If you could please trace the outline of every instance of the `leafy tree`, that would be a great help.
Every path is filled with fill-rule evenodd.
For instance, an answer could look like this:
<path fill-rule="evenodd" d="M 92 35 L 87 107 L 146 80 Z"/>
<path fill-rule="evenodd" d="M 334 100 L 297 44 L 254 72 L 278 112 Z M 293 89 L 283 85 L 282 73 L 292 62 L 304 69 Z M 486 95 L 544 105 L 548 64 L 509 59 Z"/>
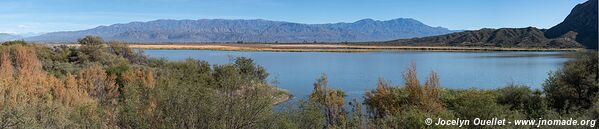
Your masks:
<path fill-rule="evenodd" d="M 93 36 L 89 35 L 77 40 L 79 44 L 83 46 L 87 46 L 91 47 L 94 46 L 98 46 L 102 45 L 104 41 L 102 40 L 103 39 L 97 36 Z"/>
<path fill-rule="evenodd" d="M 500 104 L 509 106 L 511 110 L 518 111 L 522 112 L 526 114 L 528 118 L 532 119 L 536 119 L 542 117 L 548 111 L 547 106 L 548 106 L 546 100 L 542 95 L 542 91 L 538 90 L 532 91 L 529 87 L 521 85 L 516 85 L 512 84 L 497 90 L 498 94 L 497 99 L 497 103 Z"/>
<path fill-rule="evenodd" d="M 511 110 L 525 109 L 526 105 L 530 99 L 532 92 L 527 86 L 515 85 L 512 84 L 498 90 L 499 94 L 497 98 L 497 102 L 501 104 L 508 105 L 509 105 Z"/>
<path fill-rule="evenodd" d="M 216 108 L 217 117 L 222 119 L 217 119 L 216 123 L 224 124 L 218 128 L 255 128 L 259 125 L 256 123 L 262 123 L 267 121 L 273 104 L 274 104 L 273 93 L 274 93 L 268 84 L 266 84 L 266 75 L 262 74 L 254 74 L 257 73 L 264 72 L 260 66 L 255 66 L 253 62 L 244 58 L 236 58 L 235 64 L 227 65 L 218 65 L 214 66 L 214 71 L 213 75 L 215 82 L 215 88 L 218 92 L 215 96 L 218 101 L 215 101 L 214 105 L 221 108 Z M 257 75 L 265 75 L 263 76 L 255 76 Z"/>
<path fill-rule="evenodd" d="M 599 85 L 597 73 L 598 73 L 598 57 L 596 52 L 592 52 L 590 53 L 579 53 L 574 60 L 566 62 L 564 66 L 556 72 L 550 73 L 548 78 L 543 85 L 544 90 L 550 105 L 552 107 L 561 112 L 568 113 L 579 108 L 586 109 L 591 108 L 594 99 L 599 91 Z"/>
<path fill-rule="evenodd" d="M 100 61 L 100 57 L 101 58 L 107 55 L 104 51 L 104 42 L 101 37 L 95 36 L 87 36 L 85 37 L 77 40 L 80 45 L 80 49 L 79 53 L 75 53 L 80 62 L 93 62 Z"/>
<path fill-rule="evenodd" d="M 244 57 L 237 57 L 234 64 L 239 70 L 242 75 L 242 76 L 247 77 L 252 80 L 266 80 L 266 79 L 268 76 L 268 74 L 264 68 L 255 64 L 252 59 Z"/>
<path fill-rule="evenodd" d="M 211 76 L 212 70 L 207 62 L 188 59 L 188 60 L 181 62 L 168 62 L 157 67 L 157 76 L 158 76 L 155 89 L 155 94 L 157 105 L 157 115 L 162 121 L 158 121 L 159 128 L 209 128 L 208 121 L 212 119 L 210 109 L 215 108 L 211 103 L 215 100 L 208 97 L 214 92 L 209 88 L 214 79 Z"/>
<path fill-rule="evenodd" d="M 134 64 L 143 65 L 148 63 L 148 57 L 145 55 L 144 55 L 143 51 L 139 50 L 140 51 L 135 51 L 129 47 L 129 46 L 127 43 L 112 41 L 108 43 L 108 52 L 114 54 L 114 55 L 122 57 L 126 59 L 131 63 Z"/>

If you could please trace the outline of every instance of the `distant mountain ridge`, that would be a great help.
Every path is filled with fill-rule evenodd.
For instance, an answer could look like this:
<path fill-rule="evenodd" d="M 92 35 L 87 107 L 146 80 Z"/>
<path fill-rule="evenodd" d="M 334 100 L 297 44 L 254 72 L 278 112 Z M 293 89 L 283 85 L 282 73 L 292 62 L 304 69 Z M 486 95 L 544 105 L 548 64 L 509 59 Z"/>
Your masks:
<path fill-rule="evenodd" d="M 548 48 L 582 48 L 597 49 L 597 23 L 597 0 L 590 0 L 582 4 L 577 5 L 563 22 L 547 30 L 543 29 L 538 29 L 533 27 L 523 28 L 482 29 L 478 30 L 460 32 L 443 35 L 418 38 L 404 39 L 394 40 L 385 42 L 382 44 L 393 45 L 408 45 L 431 46 L 465 46 L 488 47 L 525 47 Z"/>
<path fill-rule="evenodd" d="M 4 41 L 17 40 L 23 37 L 21 37 L 21 36 L 13 34 L 5 33 L 0 33 L 0 41 Z"/>
<path fill-rule="evenodd" d="M 107 40 L 117 40 L 133 42 L 235 42 L 239 41 L 250 42 L 335 42 L 382 41 L 397 39 L 419 37 L 447 34 L 455 31 L 440 27 L 431 27 L 411 18 L 399 18 L 394 20 L 381 21 L 369 19 L 365 19 L 350 23 L 309 24 L 305 24 L 288 22 L 263 20 L 259 19 L 253 20 L 236 20 L 214 19 L 186 20 L 158 20 L 146 22 L 134 22 L 123 24 L 116 24 L 108 26 L 100 26 L 92 29 L 77 31 L 53 32 L 25 39 L 31 41 L 49 41 L 56 42 L 73 41 L 86 35 L 95 35 L 100 36 Z"/>

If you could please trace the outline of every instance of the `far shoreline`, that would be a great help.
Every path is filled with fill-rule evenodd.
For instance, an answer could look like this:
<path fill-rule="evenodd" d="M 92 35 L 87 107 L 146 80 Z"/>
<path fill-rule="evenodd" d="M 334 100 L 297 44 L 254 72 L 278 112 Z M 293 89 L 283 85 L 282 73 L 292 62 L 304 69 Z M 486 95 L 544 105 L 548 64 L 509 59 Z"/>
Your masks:
<path fill-rule="evenodd" d="M 482 51 L 568 51 L 572 52 L 577 51 L 584 51 L 584 48 L 517 48 L 495 47 L 470 47 L 448 46 L 404 46 L 382 45 L 375 45 L 371 44 L 367 45 L 363 44 L 321 44 L 309 43 L 287 44 L 283 43 L 279 44 L 265 43 L 239 44 L 231 43 L 220 43 L 198 44 L 139 44 L 129 43 L 129 48 L 140 49 L 171 50 L 209 50 L 232 51 L 252 51 L 275 52 L 368 52 L 391 51 L 400 51 L 404 50 L 413 51 L 453 51 L 457 52 Z M 50 46 L 58 46 L 62 45 L 78 47 L 80 44 L 43 44 Z"/>

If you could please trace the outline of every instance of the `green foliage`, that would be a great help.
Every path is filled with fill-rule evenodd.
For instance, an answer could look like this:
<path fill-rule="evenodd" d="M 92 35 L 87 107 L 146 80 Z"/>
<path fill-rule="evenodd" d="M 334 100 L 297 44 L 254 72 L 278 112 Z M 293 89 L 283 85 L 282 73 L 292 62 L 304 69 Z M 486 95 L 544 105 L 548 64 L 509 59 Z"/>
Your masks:
<path fill-rule="evenodd" d="M 348 124 L 347 123 L 347 128 L 356 129 L 366 128 L 367 124 L 366 114 L 364 113 L 363 104 L 358 101 L 357 99 L 353 99 L 349 104 L 350 107 L 351 105 L 350 120 Z"/>
<path fill-rule="evenodd" d="M 521 85 L 511 85 L 495 90 L 465 89 L 450 90 L 441 88 L 437 74 L 432 72 L 423 85 L 417 78 L 415 64 L 403 73 L 405 83 L 403 87 L 394 86 L 380 78 L 377 88 L 365 93 L 364 101 L 353 100 L 348 102 L 344 91 L 329 87 L 327 75 L 320 76 L 314 84 L 314 89 L 308 98 L 290 104 L 281 110 L 273 111 L 273 107 L 279 96 L 285 93 L 267 83 L 268 74 L 264 68 L 255 64 L 251 58 L 237 57 L 229 64 L 211 66 L 208 62 L 191 59 L 180 61 L 169 61 L 165 59 L 148 58 L 140 51 L 134 51 L 124 43 L 112 42 L 105 44 L 100 37 L 88 36 L 79 40 L 80 47 L 61 46 L 49 47 L 17 41 L 10 42 L 0 45 L 0 128 L 223 128 L 297 128 L 301 129 L 334 128 L 441 128 L 446 126 L 429 126 L 424 123 L 424 118 L 463 119 L 479 118 L 484 119 L 498 118 L 515 119 L 559 119 L 564 118 L 587 119 L 599 119 L 599 103 L 597 75 L 597 53 L 582 54 L 559 70 L 551 74 L 543 86 L 544 91 L 531 89 Z"/>
<path fill-rule="evenodd" d="M 81 124 L 79 123 L 70 123 L 68 118 L 69 110 L 65 107 L 59 104 L 33 103 L 34 104 L 29 104 L 17 106 L 10 106 L 4 107 L 0 113 L 0 128 L 66 128 L 76 126 Z"/>
<path fill-rule="evenodd" d="M 143 84 L 138 83 L 136 84 L 129 84 L 124 87 L 123 94 L 122 96 L 123 100 L 119 107 L 120 115 L 118 118 L 119 126 L 125 128 L 149 128 L 153 124 L 151 120 L 152 116 L 150 115 L 154 113 L 150 108 L 152 104 L 149 97 L 150 93 L 149 89 L 143 86 Z"/>
<path fill-rule="evenodd" d="M 142 50 L 135 51 L 129 47 L 127 43 L 113 41 L 108 43 L 108 52 L 120 57 L 122 57 L 128 60 L 130 63 L 140 65 L 144 65 L 148 63 L 148 57 L 145 55 L 144 54 Z"/>
<path fill-rule="evenodd" d="M 288 126 L 292 128 L 305 129 L 317 129 L 326 127 L 326 123 L 327 124 L 325 115 L 320 106 L 316 103 L 308 101 L 300 100 L 297 104 L 293 104 L 292 106 L 286 108 L 286 109 L 282 114 L 286 115 L 282 118 L 289 119 L 287 120 L 285 125 L 290 125 Z"/>
<path fill-rule="evenodd" d="M 510 107 L 499 104 L 496 102 L 497 98 L 495 93 L 492 91 L 488 91 L 473 89 L 458 91 L 451 91 L 447 93 L 454 95 L 449 99 L 445 100 L 448 109 L 454 112 L 456 117 L 462 119 L 467 119 L 472 120 L 476 118 L 485 119 L 499 118 L 503 118 L 512 120 L 517 119 L 522 119 L 525 117 L 517 111 L 508 110 Z"/>
<path fill-rule="evenodd" d="M 542 95 L 542 92 L 539 90 L 532 91 L 529 87 L 521 85 L 514 85 L 512 84 L 498 90 L 497 103 L 500 104 L 505 105 L 510 107 L 510 110 L 519 111 L 525 113 L 529 119 L 533 119 L 542 117 L 544 115 L 548 112 L 547 103 L 545 99 Z"/>
<path fill-rule="evenodd" d="M 7 41 L 1 44 L 6 46 L 17 45 L 27 45 L 27 43 L 23 40 L 16 40 L 12 41 Z"/>
<path fill-rule="evenodd" d="M 269 126 L 267 122 L 273 115 L 271 108 L 274 103 L 273 95 L 279 95 L 281 91 L 275 89 L 266 83 L 267 72 L 262 67 L 257 65 L 249 58 L 237 58 L 233 64 L 219 65 L 212 67 L 205 61 L 189 60 L 182 62 L 173 62 L 157 59 L 148 59 L 142 53 L 132 51 L 126 44 L 112 42 L 105 47 L 103 41 L 97 37 L 89 36 L 79 40 L 81 47 L 58 46 L 51 48 L 26 44 L 26 47 L 35 50 L 38 54 L 28 52 L 20 49 L 18 44 L 7 45 L 12 52 L 13 46 L 17 46 L 15 51 L 25 54 L 20 56 L 17 61 L 33 61 L 32 65 L 40 64 L 40 70 L 44 70 L 53 76 L 63 78 L 64 82 L 58 82 L 56 86 L 49 86 L 52 94 L 44 96 L 52 96 L 64 103 L 58 103 L 61 110 L 49 110 L 54 108 L 50 107 L 10 105 L 6 108 L 2 108 L 6 112 L 0 118 L 5 117 L 0 125 L 23 128 L 195 128 L 256 128 L 260 126 Z M 67 124 L 59 126 L 48 123 L 35 124 L 49 120 L 31 116 L 47 116 L 51 120 L 61 120 L 57 124 Z M 13 63 L 9 62 L 10 67 L 4 65 L 0 70 L 13 70 Z M 31 69 L 32 74 L 44 74 L 36 69 Z M 36 56 L 40 58 L 39 62 L 29 59 Z M 64 113 L 60 114 L 43 115 L 39 113 Z M 151 72 L 156 70 L 156 76 Z M 13 56 L 11 51 L 8 56 Z M 5 89 L 1 84 L 0 89 Z M 2 57 L 6 60 L 14 60 Z"/>
<path fill-rule="evenodd" d="M 532 118 L 530 119 L 536 118 L 540 118 L 545 115 L 550 111 L 546 98 L 542 95 L 542 91 L 538 90 L 535 90 L 529 98 L 526 104 L 526 106 L 524 110 L 524 112 L 527 116 L 527 118 Z"/>
<path fill-rule="evenodd" d="M 243 60 L 246 58 L 238 58 L 236 62 L 245 62 L 242 63 L 219 65 L 212 67 L 206 62 L 189 59 L 183 62 L 177 62 L 157 63 L 159 79 L 156 86 L 157 101 L 157 109 L 165 121 L 161 127 L 166 128 L 254 128 L 270 119 L 271 113 L 271 107 L 273 103 L 271 88 L 265 82 L 265 77 L 261 78 L 247 73 L 258 73 L 264 71 L 253 71 L 261 67 L 254 65 L 252 61 L 246 62 L 238 60 Z"/>
<path fill-rule="evenodd" d="M 593 119 L 599 119 L 599 96 L 597 97 L 596 97 L 593 105 L 589 110 L 590 117 L 589 115 L 589 117 Z"/>
<path fill-rule="evenodd" d="M 244 57 L 237 57 L 235 60 L 235 61 L 234 65 L 239 69 L 240 73 L 243 77 L 247 77 L 251 80 L 266 80 L 266 79 L 268 76 L 268 74 L 264 68 L 255 64 L 252 59 Z"/>
<path fill-rule="evenodd" d="M 90 36 L 84 36 L 86 37 L 77 40 L 80 45 L 85 46 L 98 46 L 102 45 L 104 41 L 102 40 L 103 39 L 97 36 L 93 36 L 89 35 Z"/>
<path fill-rule="evenodd" d="M 500 104 L 509 105 L 511 110 L 522 109 L 526 108 L 525 104 L 527 104 L 532 93 L 532 92 L 529 88 L 525 86 L 515 85 L 511 85 L 507 86 L 498 90 L 499 94 L 497 98 L 497 102 Z"/>
<path fill-rule="evenodd" d="M 104 52 L 103 46 L 104 42 L 100 37 L 94 36 L 87 36 L 85 37 L 77 40 L 80 45 L 80 53 L 76 53 L 79 59 L 84 62 L 87 61 L 93 62 L 98 61 L 98 58 L 102 57 Z"/>
<path fill-rule="evenodd" d="M 597 72 L 598 74 L 598 56 L 596 52 L 592 52 L 588 53 L 579 53 L 573 61 L 566 62 L 562 69 L 549 74 L 549 77 L 543 85 L 544 90 L 550 105 L 552 107 L 556 109 L 560 112 L 564 112 L 568 113 L 575 110 L 582 109 L 589 109 L 593 104 L 593 100 L 599 91 L 599 86 Z"/>
<path fill-rule="evenodd" d="M 106 116 L 103 114 L 104 110 L 100 108 L 96 105 L 90 104 L 85 104 L 87 105 L 82 105 L 78 106 L 73 110 L 72 119 L 75 123 L 78 123 L 78 126 L 74 128 L 106 128 L 107 125 Z"/>
<path fill-rule="evenodd" d="M 87 36 L 77 40 L 80 46 L 78 51 L 72 52 L 71 57 L 79 63 L 86 63 L 97 62 L 104 65 L 119 65 L 124 64 L 130 62 L 129 58 L 132 58 L 132 60 L 139 61 L 133 58 L 139 57 L 134 54 L 125 53 L 133 50 L 129 49 L 131 48 L 126 48 L 125 49 L 126 45 L 110 45 L 109 49 L 107 49 L 104 42 L 100 37 L 94 36 Z M 112 44 L 117 44 L 116 42 Z"/>
<path fill-rule="evenodd" d="M 501 111 L 507 111 L 508 107 L 500 105 L 495 102 L 495 97 L 493 93 L 489 91 L 485 91 L 473 89 L 461 91 L 450 91 L 449 93 L 453 95 L 450 99 L 445 100 L 448 108 L 456 112 L 458 115 L 457 117 L 464 119 L 473 119 L 479 117 L 484 118 L 488 118 L 495 117 L 496 114 L 501 113 Z M 492 112 L 494 111 L 500 111 L 498 112 Z"/>

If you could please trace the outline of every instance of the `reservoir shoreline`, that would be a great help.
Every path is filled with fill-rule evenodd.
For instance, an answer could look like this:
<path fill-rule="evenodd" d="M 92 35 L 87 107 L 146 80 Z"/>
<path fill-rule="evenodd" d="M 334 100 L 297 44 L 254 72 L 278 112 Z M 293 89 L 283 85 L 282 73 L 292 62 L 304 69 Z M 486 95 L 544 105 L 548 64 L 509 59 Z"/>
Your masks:
<path fill-rule="evenodd" d="M 324 73 L 331 76 L 329 83 L 332 88 L 338 88 L 344 90 L 350 98 L 362 96 L 365 90 L 374 89 L 378 79 L 383 76 L 386 80 L 395 84 L 403 84 L 402 74 L 412 62 L 416 62 L 423 79 L 431 70 L 439 74 L 442 87 L 452 89 L 465 89 L 469 88 L 492 89 L 503 87 L 509 84 L 520 84 L 535 88 L 540 88 L 542 83 L 547 77 L 547 72 L 556 70 L 564 62 L 570 59 L 570 52 L 533 52 L 511 51 L 485 52 L 441 52 L 419 51 L 395 51 L 373 52 L 272 52 L 238 51 L 198 50 L 140 49 L 150 57 L 165 59 L 171 61 L 181 61 L 191 59 L 207 61 L 212 65 L 230 64 L 234 57 L 245 57 L 253 59 L 257 65 L 264 67 L 269 74 L 270 81 L 276 80 L 276 86 L 282 89 L 286 89 L 289 93 L 300 98 L 307 96 L 313 89 L 313 81 Z"/>
<path fill-rule="evenodd" d="M 467 47 L 445 46 L 400 46 L 378 45 L 347 44 L 346 44 L 129 44 L 129 47 L 136 49 L 154 49 L 158 50 L 162 49 L 173 50 L 210 50 L 233 51 L 257 51 L 280 52 L 373 52 L 380 51 L 399 50 L 422 51 L 582 51 L 586 49 L 582 48 L 516 48 L 494 47 Z M 49 46 L 58 46 L 62 45 L 73 46 L 79 46 L 79 44 L 45 44 Z"/>

